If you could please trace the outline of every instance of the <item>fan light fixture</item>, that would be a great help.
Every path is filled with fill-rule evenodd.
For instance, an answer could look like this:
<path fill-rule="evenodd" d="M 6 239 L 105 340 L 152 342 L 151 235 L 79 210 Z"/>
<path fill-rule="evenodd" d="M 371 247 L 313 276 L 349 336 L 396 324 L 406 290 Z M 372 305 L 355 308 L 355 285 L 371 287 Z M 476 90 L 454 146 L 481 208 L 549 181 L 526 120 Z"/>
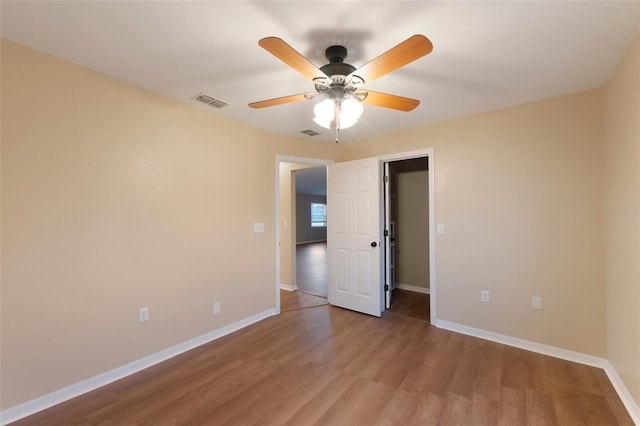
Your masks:
<path fill-rule="evenodd" d="M 337 143 L 340 129 L 348 128 L 357 122 L 363 111 L 363 103 L 408 112 L 419 106 L 420 100 L 363 89 L 365 80 L 369 83 L 430 53 L 433 48 L 431 41 L 423 35 L 417 33 L 356 70 L 353 65 L 344 62 L 347 56 L 347 49 L 343 46 L 337 45 L 329 46 L 325 51 L 325 58 L 330 62 L 319 68 L 281 39 L 276 37 L 267 37 L 260 40 L 259 45 L 280 60 L 314 82 L 316 93 L 304 93 L 265 100 L 248 104 L 252 108 L 262 108 L 316 98 L 321 95 L 325 99 L 314 107 L 314 122 L 327 129 L 335 128 Z"/>
<path fill-rule="evenodd" d="M 363 111 L 363 105 L 359 102 L 353 99 L 336 100 L 326 99 L 315 105 L 314 110 L 315 116 L 313 120 L 319 125 L 327 129 L 334 127 L 337 129 L 345 129 L 354 125 L 362 115 Z"/>

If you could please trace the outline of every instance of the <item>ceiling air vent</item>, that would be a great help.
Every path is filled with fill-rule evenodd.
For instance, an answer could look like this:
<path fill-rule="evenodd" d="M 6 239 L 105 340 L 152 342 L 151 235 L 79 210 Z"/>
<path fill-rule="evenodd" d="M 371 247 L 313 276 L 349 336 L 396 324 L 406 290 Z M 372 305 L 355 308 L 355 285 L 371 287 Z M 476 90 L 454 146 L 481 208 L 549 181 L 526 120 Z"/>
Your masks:
<path fill-rule="evenodd" d="M 196 95 L 191 98 L 197 101 L 211 106 L 217 108 L 221 108 L 227 106 L 228 104 L 222 101 L 201 93 L 200 93 Z"/>
<path fill-rule="evenodd" d="M 314 136 L 319 135 L 319 133 L 309 129 L 301 131 L 301 133 L 305 134 L 309 136 Z"/>

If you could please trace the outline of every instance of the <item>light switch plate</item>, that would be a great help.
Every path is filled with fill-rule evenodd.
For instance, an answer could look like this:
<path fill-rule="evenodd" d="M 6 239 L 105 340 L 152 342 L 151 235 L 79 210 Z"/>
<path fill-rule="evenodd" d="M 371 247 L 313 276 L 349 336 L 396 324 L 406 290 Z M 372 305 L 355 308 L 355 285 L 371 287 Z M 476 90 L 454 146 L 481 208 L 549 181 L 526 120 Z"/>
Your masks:
<path fill-rule="evenodd" d="M 265 232 L 265 227 L 264 223 L 255 223 L 254 222 L 253 227 L 255 233 Z"/>

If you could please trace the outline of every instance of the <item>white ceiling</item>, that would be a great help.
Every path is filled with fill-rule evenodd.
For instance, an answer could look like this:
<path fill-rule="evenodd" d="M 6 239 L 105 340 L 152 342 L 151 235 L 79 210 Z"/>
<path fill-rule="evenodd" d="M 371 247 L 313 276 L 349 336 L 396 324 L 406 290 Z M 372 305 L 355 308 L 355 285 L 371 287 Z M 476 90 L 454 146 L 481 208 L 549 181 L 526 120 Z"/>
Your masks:
<path fill-rule="evenodd" d="M 0 3 L 2 37 L 194 105 L 192 97 L 200 91 L 230 104 L 221 110 L 202 105 L 210 111 L 271 132 L 308 138 L 299 132 L 308 128 L 321 133 L 312 140 L 332 140 L 334 132 L 320 128 L 312 120 L 313 100 L 256 110 L 246 106 L 250 102 L 313 91 L 312 83 L 258 46 L 258 40 L 269 35 L 280 37 L 318 66 L 325 64 L 324 48 L 337 43 L 349 48 L 348 62 L 357 68 L 414 34 L 425 34 L 434 44 L 434 52 L 364 87 L 373 90 L 419 99 L 422 105 L 408 113 L 367 105 L 359 124 L 341 132 L 341 141 L 380 136 L 395 131 L 602 86 L 640 28 L 640 1 L 513 1 L 497 2 L 349 1 L 4 1 Z"/>

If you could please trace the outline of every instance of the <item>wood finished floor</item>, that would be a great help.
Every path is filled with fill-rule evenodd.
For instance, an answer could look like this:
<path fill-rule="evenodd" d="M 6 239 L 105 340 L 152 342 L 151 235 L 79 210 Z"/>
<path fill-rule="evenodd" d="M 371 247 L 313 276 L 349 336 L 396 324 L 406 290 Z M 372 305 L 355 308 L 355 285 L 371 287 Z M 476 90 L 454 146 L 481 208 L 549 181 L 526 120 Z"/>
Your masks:
<path fill-rule="evenodd" d="M 296 285 L 299 290 L 327 298 L 327 285 L 328 279 L 327 272 L 328 268 L 327 251 L 327 242 L 316 242 L 318 243 L 298 244 L 296 247 Z"/>
<path fill-rule="evenodd" d="M 395 314 L 409 317 L 425 321 L 430 321 L 430 295 L 401 289 L 393 289 L 391 301 L 392 300 L 389 311 Z"/>
<path fill-rule="evenodd" d="M 325 305 L 285 313 L 272 317 L 119 381 L 15 423 L 21 425 L 427 425 L 633 425 L 632 421 L 602 370 L 573 363 L 432 327 L 426 322 L 391 314 L 376 318 Z"/>
<path fill-rule="evenodd" d="M 280 290 L 281 312 L 286 312 L 311 307 L 328 304 L 327 298 L 322 297 L 300 291 L 292 291 Z"/>

